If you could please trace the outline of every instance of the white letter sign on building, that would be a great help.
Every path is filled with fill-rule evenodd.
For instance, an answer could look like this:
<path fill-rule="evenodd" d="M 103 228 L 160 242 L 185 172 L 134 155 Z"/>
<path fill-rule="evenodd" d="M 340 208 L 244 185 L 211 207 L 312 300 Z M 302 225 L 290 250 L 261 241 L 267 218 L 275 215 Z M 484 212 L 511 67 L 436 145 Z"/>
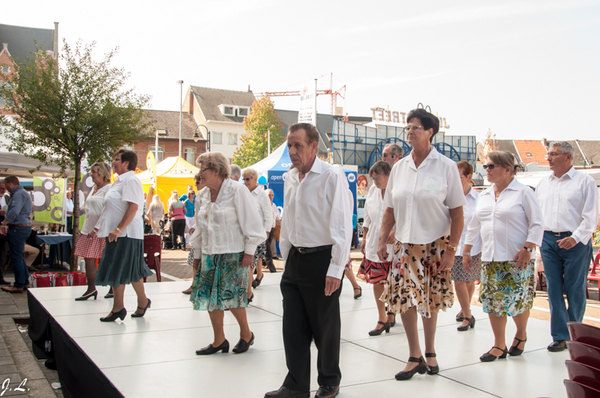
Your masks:
<path fill-rule="evenodd" d="M 298 117 L 298 123 L 309 123 L 316 126 L 316 85 L 313 81 L 303 87 L 301 91 L 300 102 L 300 107 Z"/>

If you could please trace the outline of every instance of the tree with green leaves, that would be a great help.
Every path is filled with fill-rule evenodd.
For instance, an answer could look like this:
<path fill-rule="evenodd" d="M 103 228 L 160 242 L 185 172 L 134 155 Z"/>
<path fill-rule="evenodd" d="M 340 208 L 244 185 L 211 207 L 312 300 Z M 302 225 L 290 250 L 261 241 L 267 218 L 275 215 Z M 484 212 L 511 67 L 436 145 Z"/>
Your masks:
<path fill-rule="evenodd" d="M 38 160 L 40 165 L 57 164 L 63 174 L 67 168 L 74 171 L 74 192 L 78 192 L 82 173 L 82 162 L 86 159 L 88 166 L 97 161 L 108 161 L 114 152 L 124 145 L 131 145 L 145 139 L 151 132 L 152 122 L 143 108 L 148 106 L 150 97 L 134 93 L 133 89 L 124 88 L 129 74 L 123 69 L 109 65 L 117 49 L 111 50 L 100 63 L 91 58 L 95 43 L 84 45 L 78 41 L 73 48 L 64 41 L 58 60 L 53 54 L 39 49 L 25 61 L 15 65 L 15 73 L 7 77 L 6 83 L 0 87 L 0 95 L 5 98 L 6 110 L 15 117 L 1 116 L 0 123 L 9 142 L 7 149 Z M 73 234 L 74 238 L 72 248 L 76 245 L 79 227 L 79 194 L 74 196 Z M 77 267 L 72 254 L 71 259 L 71 270 Z"/>
<path fill-rule="evenodd" d="M 270 141 L 271 151 L 280 146 L 284 139 L 281 131 L 284 126 L 274 109 L 274 106 L 268 95 L 258 100 L 254 101 L 248 116 L 244 118 L 244 126 L 246 133 L 240 138 L 241 144 L 235 151 L 233 155 L 233 162 L 243 168 L 256 163 L 269 155 L 268 148 L 268 137 L 270 133 Z"/>

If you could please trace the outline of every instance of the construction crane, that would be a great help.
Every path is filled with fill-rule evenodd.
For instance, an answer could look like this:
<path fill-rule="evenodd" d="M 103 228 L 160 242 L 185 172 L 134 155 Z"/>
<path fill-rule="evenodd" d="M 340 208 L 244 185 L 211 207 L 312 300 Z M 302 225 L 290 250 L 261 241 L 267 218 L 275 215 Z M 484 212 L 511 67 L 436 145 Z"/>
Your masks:
<path fill-rule="evenodd" d="M 342 86 L 341 88 L 336 91 L 333 91 L 333 73 L 331 76 L 330 89 L 326 90 L 317 90 L 316 95 L 331 95 L 331 114 L 334 115 L 337 104 L 337 96 L 339 96 L 343 99 L 345 99 L 346 91 L 346 85 Z M 298 91 L 279 91 L 267 92 L 255 93 L 255 97 L 262 98 L 266 96 L 273 97 L 283 97 L 298 96 L 303 95 L 299 89 Z"/>

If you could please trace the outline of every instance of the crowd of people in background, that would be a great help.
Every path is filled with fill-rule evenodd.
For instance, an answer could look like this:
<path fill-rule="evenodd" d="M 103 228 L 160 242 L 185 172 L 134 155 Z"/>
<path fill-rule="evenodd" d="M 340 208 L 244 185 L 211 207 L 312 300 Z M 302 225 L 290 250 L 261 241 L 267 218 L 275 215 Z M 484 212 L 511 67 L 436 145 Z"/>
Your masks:
<path fill-rule="evenodd" d="M 367 333 L 375 337 L 389 332 L 400 316 L 409 350 L 407 364 L 394 378 L 407 381 L 417 374 L 437 375 L 440 369 L 435 346 L 438 313 L 452 308 L 457 297 L 461 309 L 456 314 L 457 330 L 463 332 L 476 327 L 471 305 L 478 282 L 479 299 L 491 322 L 493 347 L 479 357 L 483 363 L 523 354 L 527 340 L 527 324 L 535 293 L 535 249 L 540 247 L 548 285 L 551 320 L 551 352 L 564 351 L 568 338 L 567 321 L 581 322 L 585 311 L 586 274 L 592 255 L 591 238 L 598 222 L 598 193 L 594 179 L 572 168 L 573 148 L 568 142 L 551 143 L 547 156 L 552 174 L 541 181 L 536 191 L 515 179 L 520 163 L 509 151 L 489 152 L 484 166 L 490 186 L 480 193 L 472 187 L 473 166 L 465 161 L 455 162 L 439 153 L 432 143 L 439 129 L 439 118 L 423 109 L 415 109 L 407 115 L 406 135 L 412 150 L 406 157 L 397 144 L 388 144 L 368 173 L 374 184 L 368 189 L 360 179 L 366 197 L 363 238 L 359 248 L 364 256 L 357 274 L 373 287 L 377 311 L 376 326 Z M 344 273 L 353 285 L 355 299 L 363 294 L 356 280 L 348 257 L 353 243 L 353 201 L 344 171 L 317 158 L 318 132 L 313 125 L 301 123 L 290 126 L 286 143 L 292 164 L 284 183 L 284 217 L 273 202 L 274 192 L 258 184 L 258 173 L 250 167 L 243 171 L 218 152 L 204 153 L 196 160 L 200 170 L 184 195 L 173 190 L 166 207 L 155 194 L 146 211 L 141 181 L 134 176 L 138 156 L 130 150 L 119 150 L 112 159 L 112 170 L 119 178 L 111 185 L 111 166 L 103 161 L 91 165 L 92 188 L 85 202 L 85 220 L 74 253 L 85 259 L 88 288 L 77 301 L 97 299 L 97 286 L 111 287 L 105 297 L 114 299 L 111 312 L 100 321 L 125 320 L 124 287 L 131 283 L 137 296 L 137 308 L 131 317 L 143 317 L 152 305 L 144 290 L 144 279 L 152 274 L 143 259 L 144 215 L 148 216 L 152 234 L 163 234 L 168 221 L 172 249 L 189 249 L 189 261 L 193 271 L 192 285 L 182 293 L 189 294 L 193 309 L 208 311 L 214 335 L 211 343 L 195 352 L 198 356 L 230 351 L 224 329 L 224 313 L 229 310 L 239 324 L 239 339 L 232 352 L 245 353 L 256 341 L 245 313 L 264 277 L 263 266 L 275 273 L 276 240 L 280 242 L 281 257 L 285 265 L 280 284 L 283 297 L 283 337 L 288 373 L 280 388 L 265 394 L 265 398 L 308 397 L 310 386 L 310 347 L 313 340 L 318 348 L 318 398 L 336 397 L 342 376 L 339 365 L 341 325 L 339 299 Z M 0 182 L 0 245 L 8 245 L 15 281 L 1 290 L 16 294 L 29 287 L 29 274 L 23 253 L 31 228 L 31 199 L 13 175 Z M 510 346 L 506 344 L 507 317 L 512 317 L 517 329 Z M 2 272 L 5 259 L 0 256 L 0 284 L 7 285 Z M 418 319 L 423 323 L 424 343 L 419 342 Z M 67 216 L 74 210 L 66 206 Z"/>

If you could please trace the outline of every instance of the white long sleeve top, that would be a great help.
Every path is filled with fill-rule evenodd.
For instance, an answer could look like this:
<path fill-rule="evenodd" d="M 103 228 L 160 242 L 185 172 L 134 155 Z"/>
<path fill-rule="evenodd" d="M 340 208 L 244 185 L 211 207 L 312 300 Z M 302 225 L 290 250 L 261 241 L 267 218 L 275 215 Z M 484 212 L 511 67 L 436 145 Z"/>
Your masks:
<path fill-rule="evenodd" d="M 254 255 L 257 246 L 266 240 L 266 234 L 250 193 L 246 187 L 227 178 L 222 184 L 215 202 L 211 202 L 211 194 L 209 189 L 205 188 L 196 195 L 201 197 L 197 215 L 196 228 L 201 235 L 201 243 L 202 253 L 206 255 L 244 252 L 248 254 Z"/>
<path fill-rule="evenodd" d="M 292 246 L 306 248 L 332 245 L 332 255 L 326 276 L 342 279 L 344 272 L 344 268 L 347 263 L 350 250 L 352 231 L 352 211 L 348 197 L 349 188 L 345 173 L 338 167 L 330 165 L 316 158 L 311 169 L 300 182 L 299 178 L 299 171 L 294 168 L 288 172 L 284 185 L 284 208 L 280 238 L 280 249 L 285 262 Z"/>
<path fill-rule="evenodd" d="M 273 221 L 273 216 L 271 206 L 270 198 L 265 190 L 257 186 L 254 190 L 250 192 L 254 203 L 262 222 L 265 231 L 270 232 Z"/>
<path fill-rule="evenodd" d="M 589 242 L 598 222 L 598 192 L 593 177 L 572 168 L 559 179 L 553 173 L 539 182 L 536 191 L 536 196 L 542 209 L 544 230 L 556 232 L 572 232 L 571 237 L 578 243 L 580 242 L 585 245 Z"/>
<path fill-rule="evenodd" d="M 461 182 L 458 168 L 455 162 L 438 152 L 435 148 L 431 147 L 430 152 L 417 169 L 412 155 L 399 160 L 393 167 L 389 178 L 383 206 L 393 208 L 396 226 L 395 239 L 403 243 L 420 244 L 428 244 L 445 235 L 449 235 L 451 226 L 450 209 L 454 209 L 464 205 L 466 201 Z"/>
<path fill-rule="evenodd" d="M 102 210 L 103 206 L 104 198 L 106 194 L 111 188 L 111 184 L 108 184 L 101 188 L 94 194 L 94 188 L 90 191 L 83 207 L 83 209 L 85 212 L 85 218 L 83 226 L 81 230 L 81 234 L 87 235 L 96 227 L 99 220 L 102 214 Z"/>
<path fill-rule="evenodd" d="M 105 194 L 102 215 L 99 220 L 97 226 L 99 228 L 98 237 L 107 237 L 110 232 L 116 228 L 121 221 L 130 203 L 137 204 L 137 210 L 133 219 L 125 229 L 121 232 L 120 237 L 128 237 L 134 239 L 143 239 L 144 235 L 142 218 L 144 202 L 144 194 L 141 182 L 135 175 L 132 170 L 120 175 L 118 179 L 111 186 L 107 193 Z"/>
<path fill-rule="evenodd" d="M 364 216 L 363 227 L 368 229 L 366 237 L 365 254 L 367 260 L 374 262 L 381 262 L 378 256 L 377 251 L 384 211 L 385 210 L 384 201 L 381 194 L 382 190 L 373 185 L 369 190 L 366 200 L 364 210 Z M 393 245 L 389 244 L 387 246 L 388 256 L 387 261 L 391 261 L 393 253 Z"/>
<path fill-rule="evenodd" d="M 464 226 L 458 246 L 455 255 L 458 256 L 462 256 L 469 223 L 473 221 L 476 206 L 477 198 L 479 197 L 479 193 L 475 190 L 472 187 L 468 193 L 467 192 L 466 199 L 467 203 L 463 208 Z M 480 253 L 482 245 L 481 236 L 473 246 L 470 252 L 471 256 L 474 256 Z"/>
<path fill-rule="evenodd" d="M 532 189 L 514 179 L 501 193 L 496 201 L 495 198 L 494 185 L 482 192 L 477 201 L 474 217 L 468 228 L 465 244 L 474 245 L 480 235 L 483 243 L 482 248 L 482 261 L 512 261 L 517 254 L 524 246 L 526 242 L 541 245 L 543 236 L 542 215 L 538 202 Z M 531 252 L 531 258 L 535 257 L 535 252 Z"/>

